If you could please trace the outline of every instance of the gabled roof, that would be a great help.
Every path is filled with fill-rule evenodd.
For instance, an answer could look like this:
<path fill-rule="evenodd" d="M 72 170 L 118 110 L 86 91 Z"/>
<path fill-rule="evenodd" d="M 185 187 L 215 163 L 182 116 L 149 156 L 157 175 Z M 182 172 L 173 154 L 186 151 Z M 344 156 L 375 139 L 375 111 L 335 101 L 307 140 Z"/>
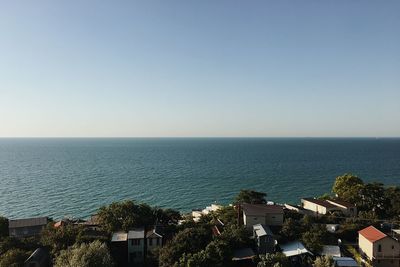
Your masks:
<path fill-rule="evenodd" d="M 328 201 L 320 199 L 310 198 L 303 198 L 301 199 L 315 204 L 316 204 L 320 206 L 322 206 L 329 209 L 334 208 L 338 208 L 338 206 L 330 203 Z"/>
<path fill-rule="evenodd" d="M 354 204 L 338 199 L 328 199 L 327 201 L 332 204 L 342 206 L 346 208 L 354 208 L 355 206 Z"/>
<path fill-rule="evenodd" d="M 283 214 L 283 207 L 278 205 L 255 204 L 245 204 L 247 203 L 243 204 L 242 205 L 243 210 L 246 215 L 257 216 L 268 214 Z"/>
<path fill-rule="evenodd" d="M 145 235 L 145 233 L 144 228 L 135 228 L 137 229 L 130 230 L 128 233 L 128 239 L 144 239 Z"/>
<path fill-rule="evenodd" d="M 358 232 L 361 235 L 368 240 L 373 243 L 377 241 L 386 237 L 387 237 L 387 235 L 377 229 L 373 226 L 369 226 L 369 227 L 363 229 Z"/>
<path fill-rule="evenodd" d="M 147 238 L 154 236 L 161 238 L 163 237 L 160 232 L 159 234 L 156 229 L 152 229 L 148 231 L 147 230 L 146 237 Z"/>
<path fill-rule="evenodd" d="M 256 234 L 258 237 L 265 236 L 270 235 L 268 236 L 273 236 L 273 234 L 269 227 L 265 225 L 259 224 L 255 224 L 257 225 L 253 225 L 253 230 Z"/>
<path fill-rule="evenodd" d="M 46 217 L 39 217 L 37 218 L 19 219 L 13 220 L 9 220 L 9 228 L 30 227 L 33 226 L 42 226 L 47 225 L 48 221 L 48 218 Z"/>

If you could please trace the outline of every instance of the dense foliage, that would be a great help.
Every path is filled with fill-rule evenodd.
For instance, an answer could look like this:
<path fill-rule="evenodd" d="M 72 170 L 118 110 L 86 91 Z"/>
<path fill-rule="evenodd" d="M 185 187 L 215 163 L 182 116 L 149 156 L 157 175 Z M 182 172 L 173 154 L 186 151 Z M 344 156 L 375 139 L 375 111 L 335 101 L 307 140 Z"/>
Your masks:
<path fill-rule="evenodd" d="M 315 261 L 314 262 L 313 267 L 335 267 L 333 259 L 330 257 L 322 256 L 324 257 L 317 257 Z"/>
<path fill-rule="evenodd" d="M 54 267 L 76 266 L 83 267 L 90 267 L 94 266 L 99 267 L 110 267 L 114 266 L 108 247 L 103 243 L 99 241 L 95 241 L 86 245 L 85 243 L 79 245 L 77 244 L 65 250 L 62 250 L 58 256 L 55 261 Z"/>
<path fill-rule="evenodd" d="M 237 203 L 241 203 L 258 204 L 265 204 L 266 202 L 266 193 L 254 191 L 252 190 L 241 190 L 234 200 L 236 204 Z"/>
<path fill-rule="evenodd" d="M 110 233 L 114 231 L 123 230 L 127 231 L 133 227 L 140 227 L 153 225 L 157 223 L 165 224 L 172 223 L 176 223 L 180 218 L 180 213 L 171 209 L 164 210 L 158 208 L 154 208 L 144 203 L 137 204 L 131 200 L 127 200 L 122 202 L 115 202 L 108 206 L 104 206 L 99 209 L 98 216 L 99 222 L 106 231 Z"/>
<path fill-rule="evenodd" d="M 29 257 L 30 253 L 21 249 L 11 249 L 6 252 L 0 256 L 0 267 L 20 267 L 24 266 L 24 261 Z"/>
<path fill-rule="evenodd" d="M 8 236 L 8 219 L 4 217 L 0 216 L 0 238 Z"/>

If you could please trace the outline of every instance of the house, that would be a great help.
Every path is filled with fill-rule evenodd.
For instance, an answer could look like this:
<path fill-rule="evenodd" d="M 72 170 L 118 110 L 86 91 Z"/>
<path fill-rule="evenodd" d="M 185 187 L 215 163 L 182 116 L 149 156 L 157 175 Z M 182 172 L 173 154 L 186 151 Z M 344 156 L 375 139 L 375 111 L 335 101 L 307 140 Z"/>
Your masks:
<path fill-rule="evenodd" d="M 9 220 L 9 236 L 19 238 L 23 238 L 28 237 L 35 236 L 39 235 L 44 228 L 45 228 L 49 221 L 47 217 L 41 217 L 37 218 L 20 219 L 14 220 Z"/>
<path fill-rule="evenodd" d="M 252 204 L 242 204 L 243 214 L 243 220 L 244 224 L 248 229 L 252 229 L 253 225 L 260 224 L 271 226 L 281 226 L 283 223 L 283 207 L 279 205 Z"/>
<path fill-rule="evenodd" d="M 119 266 L 127 266 L 128 262 L 128 244 L 127 239 L 128 241 L 128 234 L 125 232 L 115 232 L 117 233 L 113 233 L 110 246 L 111 254 L 116 262 L 118 267 Z"/>
<path fill-rule="evenodd" d="M 35 250 L 25 262 L 24 265 L 26 267 L 48 267 L 50 262 L 50 256 L 48 251 L 44 248 L 39 248 Z"/>
<path fill-rule="evenodd" d="M 348 257 L 333 257 L 334 265 L 336 267 L 357 267 L 359 266 L 357 262 L 352 258 Z"/>
<path fill-rule="evenodd" d="M 137 229 L 130 230 L 128 233 L 128 256 L 129 254 L 128 261 L 131 263 L 140 263 L 144 262 L 145 244 L 145 232 L 144 228 L 135 228 Z"/>
<path fill-rule="evenodd" d="M 277 243 L 274 237 L 272 232 L 268 226 L 260 224 L 255 224 L 257 225 L 253 225 L 253 236 L 256 242 L 257 246 L 257 250 L 258 254 L 261 254 L 272 253 L 275 251 L 275 247 Z"/>
<path fill-rule="evenodd" d="M 304 215 L 309 215 L 313 214 L 313 212 L 309 210 L 305 209 L 302 207 L 297 205 L 289 204 L 285 203 L 287 204 L 284 204 L 285 209 L 288 210 L 297 212 Z"/>
<path fill-rule="evenodd" d="M 323 215 L 334 212 L 335 211 L 341 211 L 341 208 L 325 200 L 312 198 L 303 198 L 302 200 L 301 198 L 302 207 L 315 213 L 316 214 L 323 214 Z"/>
<path fill-rule="evenodd" d="M 359 240 L 358 242 L 360 251 L 364 257 L 365 257 L 371 262 L 374 267 L 400 267 L 400 246 L 399 241 L 387 235 L 379 230 L 373 226 L 368 227 L 363 229 L 358 232 L 359 236 Z"/>
<path fill-rule="evenodd" d="M 146 245 L 147 251 L 152 251 L 156 248 L 160 248 L 162 246 L 163 242 L 163 236 L 160 231 L 157 227 L 154 228 L 146 232 Z"/>
<path fill-rule="evenodd" d="M 342 200 L 336 199 L 328 199 L 326 201 L 340 208 L 343 213 L 344 214 L 348 216 L 357 216 L 357 207 L 353 204 Z"/>

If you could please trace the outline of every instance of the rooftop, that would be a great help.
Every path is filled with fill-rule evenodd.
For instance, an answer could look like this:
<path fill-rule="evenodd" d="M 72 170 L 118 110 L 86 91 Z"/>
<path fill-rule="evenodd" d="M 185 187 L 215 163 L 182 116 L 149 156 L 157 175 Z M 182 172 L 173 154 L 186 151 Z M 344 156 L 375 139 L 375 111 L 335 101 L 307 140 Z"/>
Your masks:
<path fill-rule="evenodd" d="M 341 257 L 341 253 L 340 248 L 339 246 L 328 245 L 324 245 L 326 246 L 323 246 L 323 251 L 322 249 L 321 255 L 329 256 L 334 257 Z"/>
<path fill-rule="evenodd" d="M 282 250 L 282 254 L 283 252 L 286 256 L 287 257 L 295 256 L 305 254 L 311 254 L 311 252 L 307 250 L 301 242 L 297 241 L 293 241 L 285 244 L 280 245 L 280 246 Z"/>
<path fill-rule="evenodd" d="M 145 233 L 144 228 L 135 228 L 137 229 L 133 229 L 128 232 L 128 239 L 143 239 L 145 237 Z"/>
<path fill-rule="evenodd" d="M 48 221 L 48 218 L 46 217 L 39 217 L 37 218 L 32 218 L 22 219 L 10 220 L 9 223 L 9 228 L 30 227 L 31 226 L 40 226 L 47 225 Z"/>
<path fill-rule="evenodd" d="M 273 234 L 269 227 L 261 224 L 255 224 L 257 225 L 253 225 L 253 229 L 258 237 L 265 236 L 267 235 L 272 236 Z"/>
<path fill-rule="evenodd" d="M 115 232 L 117 233 L 113 233 L 112 237 L 111 242 L 116 242 L 125 241 L 127 240 L 128 234 L 125 232 Z"/>
<path fill-rule="evenodd" d="M 334 263 L 335 261 L 336 266 L 341 267 L 357 267 L 359 266 L 356 261 L 352 258 L 348 257 L 333 257 Z"/>
<path fill-rule="evenodd" d="M 243 211 L 244 211 L 246 215 L 264 215 L 268 213 L 278 213 L 283 214 L 283 207 L 278 205 L 274 205 L 256 204 L 242 204 Z"/>
<path fill-rule="evenodd" d="M 320 206 L 322 206 L 329 209 L 330 208 L 337 208 L 337 206 L 328 202 L 328 201 L 320 199 L 310 198 L 304 198 L 302 199 L 312 203 L 316 204 Z"/>
<path fill-rule="evenodd" d="M 347 202 L 343 200 L 337 199 L 331 199 L 327 200 L 327 201 L 333 204 L 335 204 L 335 203 L 341 206 L 343 206 L 347 208 L 351 208 L 355 207 L 355 205 L 351 203 Z"/>
<path fill-rule="evenodd" d="M 358 232 L 361 235 L 371 242 L 373 243 L 381 239 L 386 237 L 387 235 L 377 229 L 373 226 L 369 226 L 369 227 L 363 229 Z"/>

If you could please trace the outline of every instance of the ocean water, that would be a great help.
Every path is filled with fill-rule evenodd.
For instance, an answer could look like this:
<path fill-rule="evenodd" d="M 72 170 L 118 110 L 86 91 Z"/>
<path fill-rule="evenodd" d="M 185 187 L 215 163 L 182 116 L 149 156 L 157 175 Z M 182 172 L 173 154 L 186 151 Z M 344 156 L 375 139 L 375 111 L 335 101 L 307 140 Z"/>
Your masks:
<path fill-rule="evenodd" d="M 355 173 L 366 181 L 380 181 L 386 184 L 400 185 L 400 139 L 357 139 L 277 138 L 166 138 L 155 139 L 133 138 L 131 139 L 0 139 L 0 215 L 12 218 L 21 218 L 35 216 L 49 216 L 55 218 L 70 216 L 84 218 L 95 212 L 100 206 L 124 199 L 132 199 L 158 206 L 174 208 L 184 212 L 207 205 L 215 201 L 224 204 L 229 204 L 240 189 L 252 189 L 266 192 L 270 201 L 298 203 L 301 197 L 319 195 L 330 191 L 335 177 L 347 172 Z"/>

